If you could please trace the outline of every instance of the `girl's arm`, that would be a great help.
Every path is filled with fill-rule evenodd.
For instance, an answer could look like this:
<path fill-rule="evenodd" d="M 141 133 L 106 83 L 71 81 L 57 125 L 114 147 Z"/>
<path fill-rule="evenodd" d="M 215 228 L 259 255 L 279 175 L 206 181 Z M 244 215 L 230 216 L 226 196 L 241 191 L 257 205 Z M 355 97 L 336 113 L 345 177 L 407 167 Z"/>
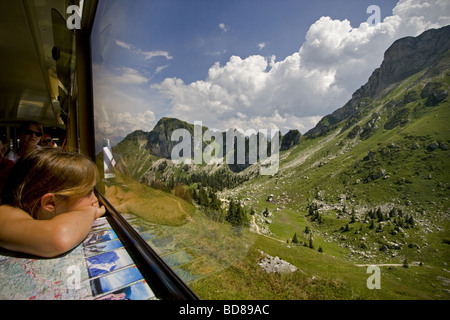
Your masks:
<path fill-rule="evenodd" d="M 0 207 L 0 246 L 6 249 L 30 254 L 48 258 L 55 257 L 64 253 L 72 249 L 85 239 L 92 227 L 94 221 L 105 213 L 105 207 L 100 208 L 92 206 L 80 208 L 76 210 L 59 215 L 49 220 L 35 220 L 23 210 L 5 205 Z"/>

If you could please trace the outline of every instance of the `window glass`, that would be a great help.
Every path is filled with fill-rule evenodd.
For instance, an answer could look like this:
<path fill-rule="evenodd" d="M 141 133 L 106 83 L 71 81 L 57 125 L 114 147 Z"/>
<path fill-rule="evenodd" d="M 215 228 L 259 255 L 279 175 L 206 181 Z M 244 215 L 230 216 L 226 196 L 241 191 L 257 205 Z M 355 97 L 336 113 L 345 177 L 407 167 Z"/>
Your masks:
<path fill-rule="evenodd" d="M 95 127 L 97 163 L 102 173 L 102 193 L 176 273 L 202 297 L 207 294 L 194 286 L 240 262 L 245 258 L 256 237 L 247 230 L 250 222 L 249 208 L 234 209 L 237 221 L 226 221 L 228 199 L 220 199 L 218 191 L 237 183 L 240 178 L 231 171 L 226 164 L 209 166 L 218 172 L 211 176 L 192 171 L 192 165 L 171 161 L 171 151 L 179 142 L 171 140 L 171 133 L 177 129 L 184 129 L 192 135 L 194 126 L 168 113 L 168 97 L 162 94 L 158 86 L 177 74 L 177 68 L 187 74 L 195 71 L 194 66 L 178 64 L 176 46 L 190 46 L 194 44 L 184 43 L 183 23 L 192 23 L 183 12 L 164 1 L 109 1 L 100 1 L 92 36 L 93 81 L 95 112 Z"/>
<path fill-rule="evenodd" d="M 353 279 L 354 265 L 345 265 L 348 257 L 335 232 L 349 232 L 341 228 L 343 212 L 349 209 L 343 202 L 350 199 L 347 180 L 332 184 L 343 169 L 336 164 L 336 171 L 328 164 L 348 152 L 335 151 L 345 144 L 324 135 L 339 127 L 333 117 L 326 117 L 342 107 L 381 64 L 385 52 L 396 39 L 405 35 L 397 22 L 402 11 L 395 0 L 384 0 L 375 5 L 359 0 L 314 2 L 297 0 L 229 0 L 217 1 L 195 0 L 100 0 L 92 36 L 96 152 L 103 179 L 103 193 L 111 203 L 174 270 L 202 299 L 295 299 L 356 297 L 350 292 L 366 285 L 365 272 Z M 340 202 L 334 207 L 326 202 L 328 196 Z M 318 124 L 317 133 L 305 135 Z"/>

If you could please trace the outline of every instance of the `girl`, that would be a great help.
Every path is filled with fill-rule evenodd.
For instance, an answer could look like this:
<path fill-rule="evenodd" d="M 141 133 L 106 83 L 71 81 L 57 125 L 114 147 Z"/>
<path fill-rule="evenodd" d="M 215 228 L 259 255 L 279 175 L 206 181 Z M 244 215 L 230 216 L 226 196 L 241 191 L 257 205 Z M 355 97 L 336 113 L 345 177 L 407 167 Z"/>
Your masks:
<path fill-rule="evenodd" d="M 19 160 L 13 168 L 9 177 L 4 187 L 0 209 L 0 246 L 7 249 L 49 258 L 60 255 L 72 249 L 85 239 L 94 221 L 105 213 L 105 207 L 100 207 L 93 190 L 98 178 L 98 170 L 93 162 L 80 154 L 66 152 L 59 149 L 47 148 L 42 148 L 34 151 Z"/>

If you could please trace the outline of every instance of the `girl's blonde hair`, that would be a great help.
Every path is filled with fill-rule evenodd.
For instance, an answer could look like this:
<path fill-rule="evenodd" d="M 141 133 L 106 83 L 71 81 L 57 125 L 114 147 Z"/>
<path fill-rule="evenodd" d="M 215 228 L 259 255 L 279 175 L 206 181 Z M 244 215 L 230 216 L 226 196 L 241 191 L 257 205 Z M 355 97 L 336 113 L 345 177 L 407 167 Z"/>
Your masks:
<path fill-rule="evenodd" d="M 2 205 L 8 205 L 20 208 L 36 219 L 41 197 L 48 193 L 52 193 L 61 197 L 80 197 L 89 193 L 95 185 L 98 179 L 98 170 L 94 162 L 81 154 L 64 151 L 60 149 L 48 148 L 41 148 L 32 152 L 17 162 L 13 168 L 3 190 L 2 199 Z"/>

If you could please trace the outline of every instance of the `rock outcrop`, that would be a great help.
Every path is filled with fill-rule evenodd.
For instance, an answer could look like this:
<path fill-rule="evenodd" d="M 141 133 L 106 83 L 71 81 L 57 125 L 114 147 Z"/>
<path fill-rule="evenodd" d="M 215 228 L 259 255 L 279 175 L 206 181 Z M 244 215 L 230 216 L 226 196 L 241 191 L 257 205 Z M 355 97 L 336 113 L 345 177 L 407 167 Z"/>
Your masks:
<path fill-rule="evenodd" d="M 264 256 L 265 257 L 260 260 L 259 265 L 266 273 L 289 273 L 301 270 L 289 263 L 278 257 L 273 257 L 261 251 L 260 251 Z"/>
<path fill-rule="evenodd" d="M 160 119 L 152 131 L 148 133 L 148 142 L 147 147 L 153 155 L 163 158 L 170 159 L 173 147 L 179 143 L 178 141 L 172 141 L 171 138 L 172 133 L 177 129 L 186 129 L 190 133 L 191 137 L 192 154 L 193 156 L 193 148 L 194 126 L 183 121 L 173 118 L 165 118 Z"/>
<path fill-rule="evenodd" d="M 283 136 L 281 141 L 280 150 L 283 151 L 287 150 L 300 143 L 301 135 L 301 133 L 297 130 L 291 130 Z"/>
<path fill-rule="evenodd" d="M 358 112 L 358 108 L 363 107 L 367 100 L 376 99 L 383 95 L 393 85 L 415 74 L 432 66 L 438 62 L 441 56 L 450 50 L 450 25 L 439 29 L 431 29 L 426 31 L 417 37 L 405 37 L 394 42 L 385 53 L 383 62 L 380 67 L 373 72 L 367 83 L 355 92 L 350 100 L 343 106 L 321 120 L 316 127 L 307 132 L 305 135 L 313 137 L 322 135 L 326 133 L 336 124 L 350 117 Z M 446 98 L 446 93 L 440 92 L 436 97 L 431 97 L 440 101 Z M 430 104 L 436 103 L 432 99 Z"/>

